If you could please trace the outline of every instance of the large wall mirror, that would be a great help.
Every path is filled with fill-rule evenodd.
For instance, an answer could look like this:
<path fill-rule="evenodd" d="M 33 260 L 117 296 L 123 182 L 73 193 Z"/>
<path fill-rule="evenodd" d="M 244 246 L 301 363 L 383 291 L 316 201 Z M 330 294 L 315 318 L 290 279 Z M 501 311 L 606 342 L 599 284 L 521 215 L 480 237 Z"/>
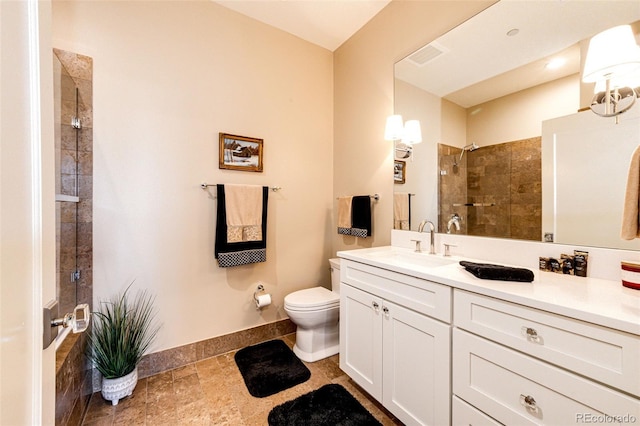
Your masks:
<path fill-rule="evenodd" d="M 420 120 L 423 141 L 412 146 L 409 155 L 403 144 L 392 142 L 396 164 L 394 176 L 394 229 L 416 230 L 422 219 L 438 224 L 438 232 L 625 249 L 640 249 L 640 240 L 625 241 L 619 235 L 630 156 L 640 143 L 640 100 L 617 120 L 596 115 L 588 109 L 594 94 L 594 84 L 581 83 L 581 71 L 591 37 L 614 26 L 631 23 L 638 44 L 640 40 L 640 1 L 595 1 L 573 0 L 532 1 L 502 0 L 395 64 L 395 112 L 406 120 Z"/>

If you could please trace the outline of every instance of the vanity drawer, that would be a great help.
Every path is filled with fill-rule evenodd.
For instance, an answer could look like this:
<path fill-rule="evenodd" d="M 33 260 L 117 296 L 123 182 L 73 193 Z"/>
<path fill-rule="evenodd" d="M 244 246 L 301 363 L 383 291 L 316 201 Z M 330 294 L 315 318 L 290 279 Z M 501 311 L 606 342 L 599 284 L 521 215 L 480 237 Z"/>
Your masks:
<path fill-rule="evenodd" d="M 531 308 L 467 292 L 456 290 L 454 294 L 454 322 L 456 326 L 554 364 L 630 393 L 640 397 L 640 337 L 608 328 Z"/>
<path fill-rule="evenodd" d="M 452 397 L 452 425 L 455 426 L 461 425 L 470 426 L 500 426 L 501 424 L 469 404 L 455 396 Z"/>
<path fill-rule="evenodd" d="M 450 287 L 414 277 L 348 260 L 342 259 L 340 273 L 342 282 L 390 301 L 447 323 L 451 323 L 451 303 L 452 291 Z"/>
<path fill-rule="evenodd" d="M 503 424 L 532 425 L 536 424 L 565 425 L 587 423 L 626 423 L 640 420 L 640 400 L 561 369 L 461 330 L 454 327 L 453 336 L 453 391 L 458 396 Z"/>

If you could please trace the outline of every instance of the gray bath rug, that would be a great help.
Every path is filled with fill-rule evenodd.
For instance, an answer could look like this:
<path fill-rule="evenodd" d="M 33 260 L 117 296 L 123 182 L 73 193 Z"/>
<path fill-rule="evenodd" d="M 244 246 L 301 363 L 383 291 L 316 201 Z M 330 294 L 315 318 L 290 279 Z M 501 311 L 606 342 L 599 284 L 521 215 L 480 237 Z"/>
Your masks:
<path fill-rule="evenodd" d="M 241 349 L 235 355 L 235 360 L 250 394 L 256 397 L 266 397 L 304 382 L 310 378 L 311 373 L 302 362 L 282 340 L 272 340 Z"/>
<path fill-rule="evenodd" d="M 343 426 L 381 426 L 381 423 L 377 420 L 343 387 L 337 384 L 328 384 L 318 389 L 275 407 L 269 414 L 267 423 L 271 426 L 332 426 L 336 425 Z"/>

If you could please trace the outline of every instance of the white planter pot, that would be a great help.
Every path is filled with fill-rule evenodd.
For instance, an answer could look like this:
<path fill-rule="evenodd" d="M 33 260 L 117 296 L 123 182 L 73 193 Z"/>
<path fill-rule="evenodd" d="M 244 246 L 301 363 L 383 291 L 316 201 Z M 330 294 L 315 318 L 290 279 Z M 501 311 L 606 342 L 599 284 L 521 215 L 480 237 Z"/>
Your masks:
<path fill-rule="evenodd" d="M 112 402 L 112 405 L 117 405 L 120 399 L 131 395 L 137 383 L 138 379 L 137 366 L 132 372 L 123 377 L 112 379 L 102 378 L 102 390 L 101 392 L 104 399 Z"/>

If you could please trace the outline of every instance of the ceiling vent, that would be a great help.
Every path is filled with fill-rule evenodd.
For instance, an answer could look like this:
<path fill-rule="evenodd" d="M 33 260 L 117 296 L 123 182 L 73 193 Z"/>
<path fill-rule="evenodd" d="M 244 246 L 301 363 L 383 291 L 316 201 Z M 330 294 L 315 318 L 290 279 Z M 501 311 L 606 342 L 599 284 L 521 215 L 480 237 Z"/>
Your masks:
<path fill-rule="evenodd" d="M 425 65 L 441 55 L 449 51 L 436 43 L 431 43 L 420 49 L 409 56 L 408 58 L 411 62 L 420 67 Z"/>

